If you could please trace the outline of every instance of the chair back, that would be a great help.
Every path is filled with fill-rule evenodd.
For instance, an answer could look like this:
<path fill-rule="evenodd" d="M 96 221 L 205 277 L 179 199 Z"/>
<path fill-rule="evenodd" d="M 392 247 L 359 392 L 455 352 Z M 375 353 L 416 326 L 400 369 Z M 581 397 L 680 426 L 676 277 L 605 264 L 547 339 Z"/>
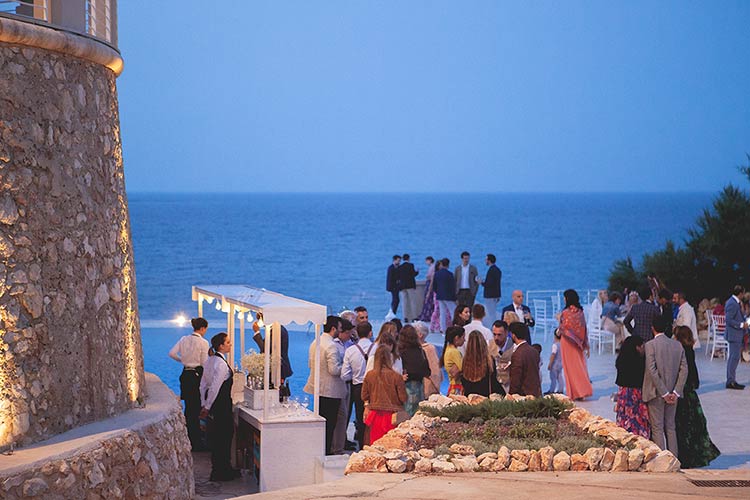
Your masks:
<path fill-rule="evenodd" d="M 726 315 L 721 315 L 711 314 L 711 321 L 714 326 L 714 332 L 718 334 L 724 334 L 726 327 Z"/>

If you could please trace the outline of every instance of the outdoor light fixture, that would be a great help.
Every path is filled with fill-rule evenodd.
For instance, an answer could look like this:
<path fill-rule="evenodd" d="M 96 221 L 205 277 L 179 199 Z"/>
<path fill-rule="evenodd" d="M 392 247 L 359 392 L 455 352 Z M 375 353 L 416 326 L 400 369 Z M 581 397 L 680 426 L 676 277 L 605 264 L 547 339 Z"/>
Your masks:
<path fill-rule="evenodd" d="M 214 297 L 203 297 L 203 301 L 204 300 L 207 302 L 205 303 L 212 304 L 214 301 Z"/>
<path fill-rule="evenodd" d="M 222 305 L 221 302 L 217 301 L 215 308 L 220 311 L 222 309 Z"/>

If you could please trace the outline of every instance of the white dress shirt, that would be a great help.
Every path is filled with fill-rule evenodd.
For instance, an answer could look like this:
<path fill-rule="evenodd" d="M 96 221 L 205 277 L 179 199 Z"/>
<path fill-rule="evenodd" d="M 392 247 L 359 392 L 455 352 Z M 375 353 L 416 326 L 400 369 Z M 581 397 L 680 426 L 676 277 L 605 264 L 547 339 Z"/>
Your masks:
<path fill-rule="evenodd" d="M 486 341 L 488 345 L 494 343 L 494 338 L 492 332 L 488 328 L 483 325 L 481 320 L 474 320 L 468 324 L 464 327 L 467 337 L 473 331 L 479 331 L 483 337 Z"/>
<path fill-rule="evenodd" d="M 518 317 L 520 321 L 521 322 L 525 322 L 525 317 L 524 315 L 525 313 L 523 309 L 522 305 L 516 305 L 514 302 L 514 310 Z"/>
<path fill-rule="evenodd" d="M 374 368 L 374 364 L 375 352 L 378 347 L 377 341 L 374 345 L 370 355 L 367 362 L 366 369 L 366 373 L 370 371 Z M 392 369 L 399 374 L 403 374 L 403 369 L 402 362 L 401 358 L 397 358 L 393 363 Z"/>
<path fill-rule="evenodd" d="M 461 268 L 461 281 L 459 289 L 470 289 L 469 277 L 470 273 L 470 266 L 468 265 L 464 266 L 462 263 Z"/>
<path fill-rule="evenodd" d="M 690 328 L 692 332 L 694 341 L 694 349 L 698 349 L 701 345 L 698 336 L 697 325 L 697 321 L 694 309 L 689 303 L 685 302 L 679 307 L 677 316 L 674 323 L 674 326 L 686 326 Z"/>
<path fill-rule="evenodd" d="M 223 354 L 217 353 L 207 360 L 204 365 L 204 372 L 202 376 L 200 386 L 201 402 L 202 408 L 210 409 L 217 397 L 223 383 L 228 379 L 233 376 L 233 371 L 229 366 Z"/>
<path fill-rule="evenodd" d="M 344 356 L 341 374 L 342 381 L 350 381 L 355 385 L 362 384 L 366 373 L 367 363 L 364 356 L 360 350 L 360 348 L 367 354 L 369 348 L 368 360 L 374 357 L 376 347 L 369 338 L 361 338 L 358 343 L 347 348 Z"/>
<path fill-rule="evenodd" d="M 185 368 L 194 368 L 198 366 L 203 366 L 206 362 L 208 357 L 209 345 L 207 340 L 197 333 L 193 333 L 179 339 L 179 340 L 169 352 L 169 356 L 173 359 L 183 364 Z"/>

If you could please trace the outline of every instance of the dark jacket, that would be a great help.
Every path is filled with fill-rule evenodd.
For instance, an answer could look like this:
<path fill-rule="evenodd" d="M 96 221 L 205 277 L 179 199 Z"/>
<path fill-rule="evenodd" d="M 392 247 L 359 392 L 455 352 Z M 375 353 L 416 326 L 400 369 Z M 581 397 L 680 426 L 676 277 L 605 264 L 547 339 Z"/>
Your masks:
<path fill-rule="evenodd" d="M 665 305 L 661 306 L 661 316 L 666 326 L 665 333 L 668 337 L 672 337 L 673 325 L 674 318 L 673 313 L 672 304 L 668 302 Z"/>
<path fill-rule="evenodd" d="M 401 287 L 400 289 L 412 289 L 416 288 L 416 283 L 415 278 L 418 274 L 418 271 L 416 271 L 412 263 L 407 261 L 401 264 L 398 269 Z"/>
<path fill-rule="evenodd" d="M 646 342 L 654 338 L 652 330 L 652 325 L 653 319 L 661 314 L 660 310 L 654 303 L 645 301 L 633 305 L 627 315 L 623 320 L 623 324 L 631 335 L 635 335 L 641 337 Z M 631 325 L 633 319 L 635 324 Z"/>
<path fill-rule="evenodd" d="M 635 388 L 642 389 L 645 370 L 645 358 L 642 354 L 635 353 L 635 355 L 628 355 L 621 353 L 616 360 L 616 366 L 617 372 L 616 381 L 616 385 L 620 387 Z"/>
<path fill-rule="evenodd" d="M 488 269 L 484 283 L 484 298 L 501 298 L 501 285 L 502 271 L 493 263 Z"/>
<path fill-rule="evenodd" d="M 492 362 L 492 371 L 487 373 L 481 380 L 474 382 L 468 380 L 462 376 L 462 384 L 464 391 L 464 395 L 476 394 L 488 397 L 493 393 L 504 395 L 506 394 L 502 386 L 496 377 L 497 369 L 494 359 Z"/>
<path fill-rule="evenodd" d="M 397 292 L 401 290 L 401 279 L 399 268 L 391 264 L 387 270 L 387 277 L 386 290 L 389 292 Z"/>
<path fill-rule="evenodd" d="M 533 328 L 535 325 L 535 320 L 532 315 L 531 319 L 527 320 L 523 318 L 519 318 L 530 328 Z M 501 316 L 503 316 L 507 312 L 515 312 L 514 306 L 511 302 L 511 304 L 507 306 L 502 309 Z M 530 308 L 526 305 L 522 305 L 521 307 L 525 314 L 526 313 L 531 314 Z"/>
<path fill-rule="evenodd" d="M 288 331 L 285 326 L 281 325 L 281 377 L 283 379 L 289 378 L 293 373 L 288 355 L 289 343 L 289 336 Z M 254 340 L 258 346 L 261 353 L 264 353 L 265 344 L 265 340 L 260 333 L 255 333 L 253 337 Z"/>
<path fill-rule="evenodd" d="M 697 390 L 699 387 L 699 377 L 697 368 L 695 360 L 695 353 L 693 348 L 684 346 L 685 353 L 688 369 L 688 373 L 687 380 L 684 387 L 683 391 L 686 392 L 689 390 Z"/>
<path fill-rule="evenodd" d="M 402 363 L 404 373 L 408 374 L 408 381 L 422 381 L 422 379 L 431 375 L 431 371 L 426 356 L 421 348 L 413 347 L 404 350 L 400 352 Z"/>
<path fill-rule="evenodd" d="M 539 352 L 526 342 L 518 345 L 511 358 L 510 375 L 510 394 L 531 395 L 541 398 L 540 361 Z"/>
<path fill-rule="evenodd" d="M 435 272 L 434 279 L 434 289 L 438 300 L 454 301 L 456 300 L 455 281 L 453 274 L 448 269 L 442 268 Z"/>

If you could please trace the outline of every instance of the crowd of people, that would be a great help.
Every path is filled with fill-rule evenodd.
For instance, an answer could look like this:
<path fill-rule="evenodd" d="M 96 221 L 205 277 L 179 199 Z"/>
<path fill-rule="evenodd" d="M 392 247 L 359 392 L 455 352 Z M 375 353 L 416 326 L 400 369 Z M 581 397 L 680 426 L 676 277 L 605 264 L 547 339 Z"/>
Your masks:
<path fill-rule="evenodd" d="M 530 328 L 536 324 L 520 290 L 512 292 L 512 301 L 498 313 L 501 273 L 492 254 L 485 257 L 489 267 L 486 278 L 480 279 L 467 251 L 462 254 L 462 263 L 451 273 L 448 258 L 436 262 L 430 257 L 425 305 L 418 315 L 413 306 L 412 285 L 418 273 L 409 262 L 409 255 L 395 256 L 387 275 L 394 313 L 403 300 L 406 325 L 397 318 L 384 322 L 375 337 L 365 306 L 327 317 L 320 343 L 319 410 L 325 421 L 325 454 L 340 454 L 372 443 L 417 411 L 420 402 L 439 392 L 445 375 L 448 382 L 447 395 L 471 395 L 514 394 L 542 397 L 541 345 L 531 343 Z M 601 327 L 615 334 L 617 344 L 615 409 L 618 426 L 645 437 L 678 456 L 684 468 L 705 466 L 720 453 L 710 439 L 698 395 L 699 379 L 694 350 L 700 345 L 695 312 L 683 293 L 649 285 L 636 292 L 600 292 L 589 310 L 600 312 Z M 194 318 L 192 334 L 182 338 L 168 354 L 183 365 L 180 384 L 188 433 L 194 451 L 204 449 L 200 420 L 206 419 L 212 455 L 212 480 L 229 480 L 238 476 L 229 460 L 233 428 L 231 405 L 232 368 L 227 356 L 231 348 L 231 338 L 223 332 L 212 337 L 210 344 L 204 339 L 208 325 L 204 318 Z M 551 383 L 548 392 L 565 392 L 571 399 L 582 400 L 594 394 L 586 363 L 590 353 L 586 318 L 577 291 L 570 289 L 563 293 L 565 304 L 560 312 L 547 367 Z M 744 389 L 735 379 L 743 338 L 747 334 L 749 309 L 744 307 L 745 289 L 738 285 L 722 309 L 726 319 L 727 359 L 727 389 Z M 304 390 L 313 395 L 317 342 L 309 346 L 310 375 Z M 442 352 L 426 339 L 435 328 L 436 317 L 444 337 Z M 347 440 L 347 428 L 354 415 L 354 441 Z M 474 301 L 480 285 L 485 287 L 484 304 Z M 264 347 L 257 328 L 253 328 L 260 348 Z M 284 378 L 292 374 L 287 357 Z"/>

